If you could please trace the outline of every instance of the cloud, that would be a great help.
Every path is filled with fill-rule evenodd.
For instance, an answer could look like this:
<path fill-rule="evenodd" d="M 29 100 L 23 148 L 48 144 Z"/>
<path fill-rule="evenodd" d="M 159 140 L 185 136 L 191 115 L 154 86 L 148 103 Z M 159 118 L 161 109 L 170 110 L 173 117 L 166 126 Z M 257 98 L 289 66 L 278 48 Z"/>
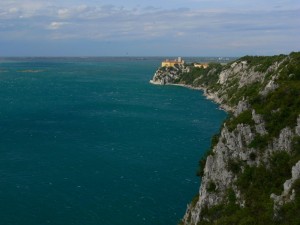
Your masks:
<path fill-rule="evenodd" d="M 57 14 L 58 12 L 58 17 L 64 19 L 64 18 L 68 18 L 70 15 L 70 10 L 65 8 L 63 9 L 58 9 Z"/>
<path fill-rule="evenodd" d="M 19 24 L 20 28 L 24 23 L 29 24 L 37 32 L 45 26 L 50 30 L 58 30 L 68 24 L 72 24 L 65 32 L 71 33 L 73 38 L 80 38 L 93 39 L 97 37 L 103 37 L 115 39 L 161 37 L 171 36 L 176 33 L 175 37 L 190 33 L 192 36 L 198 32 L 239 32 L 271 30 L 280 30 L 288 28 L 296 27 L 300 24 L 298 17 L 300 9 L 290 10 L 276 10 L 268 11 L 264 10 L 250 11 L 243 11 L 239 10 L 233 11 L 221 9 L 194 9 L 182 8 L 170 10 L 168 9 L 146 8 L 137 8 L 127 9 L 123 7 L 108 5 L 94 7 L 90 7 L 85 5 L 72 6 L 64 8 L 51 5 L 48 7 L 36 6 L 32 8 L 22 6 L 19 8 L 7 8 L 0 16 L 9 23 Z M 106 35 L 100 35 L 105 31 Z M 278 18 L 282 18 L 281 22 Z"/>
<path fill-rule="evenodd" d="M 65 22 L 51 22 L 47 27 L 48 29 L 53 30 L 57 30 L 61 28 L 63 28 L 61 27 L 65 25 L 70 23 Z"/>
<path fill-rule="evenodd" d="M 256 0 L 239 2 L 226 0 L 213 0 L 213 2 L 205 0 L 175 0 L 169 8 L 169 3 L 156 0 L 150 2 L 145 0 L 137 1 L 132 0 L 125 3 L 115 1 L 115 5 L 102 0 L 102 5 L 96 0 L 85 1 L 81 0 L 66 1 L 26 0 L 0 1 L 0 41 L 13 39 L 21 41 L 25 39 L 51 41 L 51 39 L 60 40 L 86 40 L 104 42 L 108 41 L 121 42 L 142 41 L 146 44 L 153 41 L 159 45 L 186 46 L 197 46 L 204 45 L 212 47 L 219 46 L 227 46 L 231 48 L 243 48 L 249 43 L 260 46 L 257 42 L 267 40 L 275 46 L 284 41 L 294 41 L 290 34 L 299 38 L 300 14 L 300 3 L 294 0 L 286 0 L 285 4 L 280 0 L 275 0 L 267 3 Z M 299 47 L 298 41 L 294 46 Z"/>

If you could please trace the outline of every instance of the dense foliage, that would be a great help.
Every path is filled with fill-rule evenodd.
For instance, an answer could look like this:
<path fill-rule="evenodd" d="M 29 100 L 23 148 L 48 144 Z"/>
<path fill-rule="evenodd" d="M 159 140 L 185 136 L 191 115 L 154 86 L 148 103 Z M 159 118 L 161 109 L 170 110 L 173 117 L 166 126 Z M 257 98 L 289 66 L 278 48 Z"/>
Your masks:
<path fill-rule="evenodd" d="M 245 56 L 239 59 L 242 61 L 246 61 L 249 65 L 251 67 L 255 67 L 255 71 L 262 72 L 266 72 L 269 68 L 274 62 L 278 62 L 282 60 L 287 56 L 282 54 L 281 55 L 271 56 Z"/>
<path fill-rule="evenodd" d="M 199 67 L 201 68 L 195 67 L 190 67 L 190 72 L 188 73 L 183 73 L 180 78 L 175 82 L 182 83 L 194 86 L 208 86 L 213 87 L 218 86 L 217 82 L 219 77 L 219 74 L 223 68 L 221 64 L 217 63 L 210 63 L 208 67 L 207 68 Z"/>
<path fill-rule="evenodd" d="M 204 209 L 201 215 L 202 219 L 199 225 L 211 224 L 230 225 L 235 224 L 260 225 L 267 225 L 272 224 L 279 225 L 288 224 L 293 225 L 300 224 L 300 180 L 298 180 L 292 185 L 296 192 L 295 201 L 287 203 L 278 211 L 276 216 L 274 216 L 274 203 L 270 196 L 273 193 L 280 195 L 283 190 L 283 183 L 287 180 L 291 178 L 291 169 L 300 159 L 300 137 L 294 137 L 292 144 L 292 152 L 278 151 L 270 156 L 268 162 L 261 163 L 259 166 L 250 166 L 245 162 L 233 159 L 228 161 L 228 169 L 234 173 L 237 177 L 235 184 L 240 191 L 243 201 L 244 199 L 243 207 L 240 206 L 232 189 L 227 190 L 227 196 L 223 203 L 213 207 Z M 263 116 L 265 123 L 267 134 L 263 135 L 256 134 L 253 141 L 247 147 L 256 149 L 258 151 L 250 153 L 250 159 L 254 161 L 260 153 L 261 155 L 273 139 L 278 137 L 282 129 L 287 127 L 294 129 L 297 123 L 297 119 L 300 114 L 300 52 L 287 55 L 281 55 L 270 57 L 259 57 L 245 56 L 237 61 L 247 61 L 248 68 L 254 68 L 254 71 L 264 73 L 265 80 L 238 88 L 237 79 L 233 79 L 226 90 L 227 100 L 227 104 L 235 106 L 241 99 L 247 99 L 252 108 L 243 112 L 236 117 L 231 114 L 225 123 L 230 132 L 234 131 L 238 124 L 248 124 L 254 130 L 255 125 L 252 116 L 252 109 Z M 194 85 L 202 85 L 211 89 L 218 88 L 218 74 L 222 68 L 216 67 L 216 73 L 212 72 L 212 68 L 197 70 L 192 71 L 192 76 L 188 78 L 188 74 L 181 80 Z M 276 83 L 279 87 L 265 95 L 260 94 L 263 89 L 269 80 L 276 75 Z M 202 176 L 206 159 L 202 158 L 199 163 L 201 168 L 198 175 Z M 209 191 L 215 191 L 215 183 L 210 183 Z M 213 140 L 212 147 L 216 144 L 218 140 Z M 228 65 L 223 67 L 224 69 L 231 67 Z M 212 152 L 211 148 L 206 157 Z"/>

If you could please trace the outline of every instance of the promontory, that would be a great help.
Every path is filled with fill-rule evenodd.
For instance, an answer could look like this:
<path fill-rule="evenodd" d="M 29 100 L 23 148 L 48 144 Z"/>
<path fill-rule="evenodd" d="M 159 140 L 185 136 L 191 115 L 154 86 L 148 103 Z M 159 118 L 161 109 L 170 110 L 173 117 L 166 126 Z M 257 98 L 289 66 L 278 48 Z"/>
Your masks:
<path fill-rule="evenodd" d="M 162 66 L 156 72 L 151 82 L 160 85 L 182 85 L 203 90 L 204 95 L 216 102 L 229 113 L 228 119 L 220 126 L 220 132 L 211 138 L 211 146 L 206 155 L 199 162 L 199 169 L 198 174 L 201 180 L 199 191 L 188 205 L 186 212 L 180 224 L 189 225 L 204 225 L 208 224 L 225 225 L 239 224 L 244 225 L 267 225 L 272 224 L 283 225 L 300 225 L 300 52 L 293 52 L 288 55 L 264 56 L 246 56 L 226 64 L 212 63 L 198 66 L 194 63 L 188 64 L 178 60 L 172 64 Z"/>

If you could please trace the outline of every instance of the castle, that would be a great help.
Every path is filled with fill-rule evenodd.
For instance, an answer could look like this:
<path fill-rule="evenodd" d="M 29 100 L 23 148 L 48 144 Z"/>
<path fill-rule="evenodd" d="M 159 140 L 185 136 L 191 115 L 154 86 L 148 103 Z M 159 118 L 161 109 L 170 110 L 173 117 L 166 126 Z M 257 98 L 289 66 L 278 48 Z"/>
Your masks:
<path fill-rule="evenodd" d="M 207 63 L 194 63 L 194 67 L 198 68 L 202 68 L 205 69 L 210 65 Z"/>
<path fill-rule="evenodd" d="M 184 59 L 183 61 L 181 57 L 176 58 L 178 59 L 171 60 L 167 59 L 161 63 L 161 66 L 164 67 L 174 67 L 175 64 L 183 65 L 184 63 Z"/>

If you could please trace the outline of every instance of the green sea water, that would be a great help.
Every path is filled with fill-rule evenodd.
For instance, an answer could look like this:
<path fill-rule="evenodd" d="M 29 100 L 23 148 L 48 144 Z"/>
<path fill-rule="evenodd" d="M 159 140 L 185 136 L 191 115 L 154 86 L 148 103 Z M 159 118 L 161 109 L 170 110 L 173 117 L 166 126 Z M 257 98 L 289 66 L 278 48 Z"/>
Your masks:
<path fill-rule="evenodd" d="M 40 58 L 2 59 L 0 63 L 0 224 L 7 225 L 130 225 L 166 225 L 177 224 L 184 214 L 187 205 L 198 191 L 200 180 L 196 175 L 198 161 L 209 146 L 211 136 L 218 131 L 221 123 L 227 115 L 219 109 L 217 105 L 205 99 L 201 92 L 180 87 L 150 85 L 149 81 L 160 64 L 161 58 L 126 58 Z"/>

